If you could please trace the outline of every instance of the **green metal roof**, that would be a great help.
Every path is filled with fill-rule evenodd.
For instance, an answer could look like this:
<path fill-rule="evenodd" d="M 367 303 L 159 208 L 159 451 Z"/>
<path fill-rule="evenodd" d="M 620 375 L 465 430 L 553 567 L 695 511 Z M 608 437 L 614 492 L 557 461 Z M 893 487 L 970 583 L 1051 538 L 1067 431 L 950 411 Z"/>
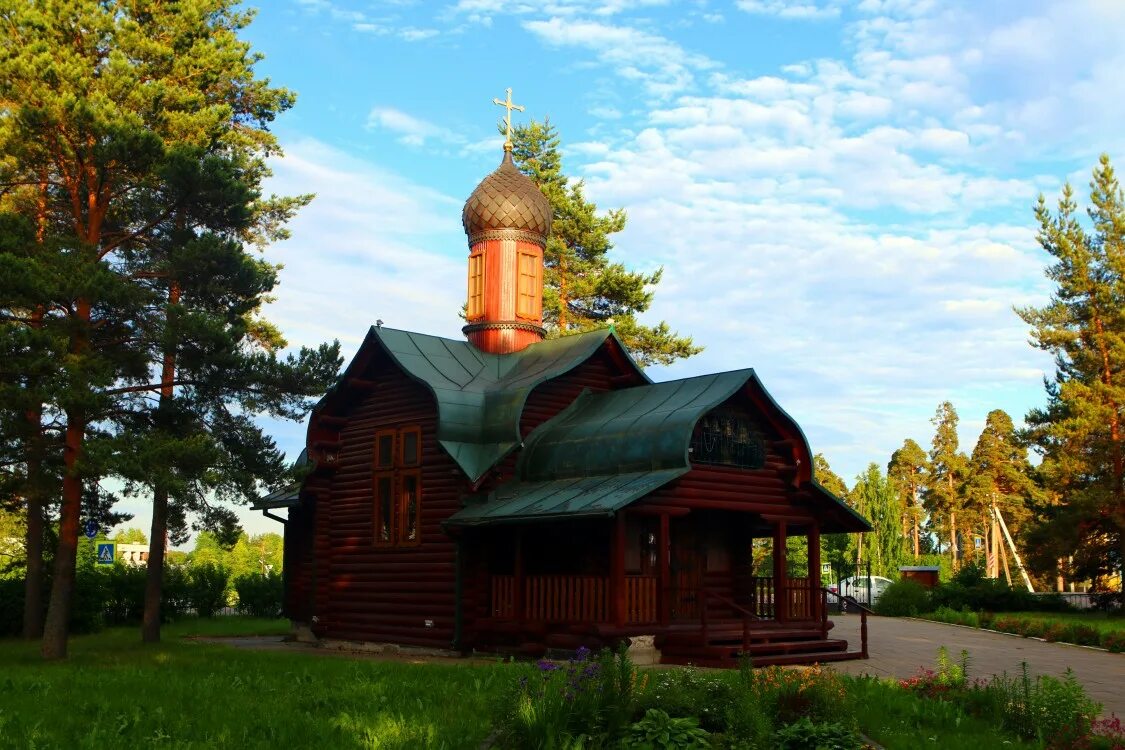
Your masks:
<path fill-rule="evenodd" d="M 585 392 L 569 407 L 529 436 L 518 465 L 518 477 L 527 480 L 543 480 L 671 469 L 690 468 L 688 450 L 694 425 L 703 416 L 742 388 L 753 374 L 751 369 L 695 377 L 600 393 Z"/>
<path fill-rule="evenodd" d="M 450 518 L 448 524 L 455 526 L 468 526 L 525 521 L 543 521 L 563 518 L 570 519 L 612 516 L 617 511 L 686 472 L 687 468 L 529 482 L 519 480 L 506 483 L 490 494 L 485 502 L 471 503 Z"/>
<path fill-rule="evenodd" d="M 572 405 L 529 435 L 517 466 L 517 479 L 500 486 L 483 503 L 471 504 L 448 519 L 450 526 L 609 515 L 691 470 L 688 452 L 692 431 L 699 418 L 734 394 L 753 374 L 751 369 L 657 383 L 603 393 L 584 392 Z"/>
<path fill-rule="evenodd" d="M 495 354 L 480 351 L 470 343 L 382 327 L 373 327 L 369 335 L 412 377 L 422 383 L 434 394 L 438 408 L 438 440 L 472 481 L 476 481 L 489 469 L 521 444 L 519 422 L 527 396 L 539 384 L 570 371 L 591 357 L 614 333 L 608 328 L 536 343 L 517 353 Z M 647 382 L 647 378 L 637 367 L 636 372 Z"/>

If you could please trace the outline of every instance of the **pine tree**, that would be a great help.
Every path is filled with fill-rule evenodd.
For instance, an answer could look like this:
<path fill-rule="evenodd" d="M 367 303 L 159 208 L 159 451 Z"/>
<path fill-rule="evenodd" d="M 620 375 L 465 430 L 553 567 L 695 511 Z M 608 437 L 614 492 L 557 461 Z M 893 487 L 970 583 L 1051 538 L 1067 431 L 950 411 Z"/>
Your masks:
<path fill-rule="evenodd" d="M 562 171 L 560 138 L 548 118 L 541 123 L 535 121 L 512 128 L 513 158 L 517 166 L 537 184 L 550 203 L 554 212 L 552 230 L 544 255 L 544 323 L 551 337 L 605 326 L 610 320 L 630 351 L 642 365 L 664 364 L 699 353 L 703 348 L 694 345 L 691 338 L 678 335 L 664 321 L 652 326 L 641 325 L 636 316 L 650 308 L 654 294 L 652 290 L 662 279 L 663 268 L 647 274 L 628 270 L 623 263 L 609 261 L 609 253 L 613 246 L 609 235 L 622 231 L 626 222 L 626 214 L 622 208 L 599 213 L 596 205 L 585 198 L 583 181 L 572 182 Z"/>
<path fill-rule="evenodd" d="M 887 468 L 888 475 L 893 481 L 900 494 L 900 503 L 904 509 L 903 522 L 903 533 L 911 536 L 914 561 L 918 561 L 921 553 L 921 528 L 925 511 L 922 506 L 922 490 L 925 485 L 929 462 L 927 455 L 920 445 L 912 439 L 907 438 L 901 447 L 893 453 Z"/>
<path fill-rule="evenodd" d="M 266 124 L 293 103 L 293 95 L 253 76 L 257 58 L 236 35 L 252 17 L 235 9 L 235 0 L 187 0 L 173 4 L 139 4 L 118 0 L 40 0 L 3 5 L 5 43 L 0 49 L 0 140 L 5 186 L 47 186 L 46 251 L 33 254 L 0 253 L 0 309 L 13 311 L 8 320 L 27 329 L 37 327 L 64 343 L 66 356 L 57 359 L 60 384 L 48 400 L 63 416 L 65 457 L 55 569 L 43 643 L 45 658 L 66 656 L 66 627 L 74 581 L 76 545 L 84 497 L 96 487 L 89 480 L 104 471 L 115 437 L 101 428 L 137 412 L 121 405 L 139 393 L 152 393 L 150 333 L 163 328 L 169 297 L 143 276 L 167 226 L 178 217 L 247 204 L 227 197 L 210 203 L 203 196 L 217 183 L 209 169 L 221 161 L 237 170 L 225 184 L 253 188 L 267 175 L 264 159 L 278 150 Z M 251 199 L 260 231 L 268 231 L 294 207 L 291 199 Z M 286 382 L 275 358 L 255 362 L 263 381 Z M 199 223 L 202 227 L 230 226 L 232 217 L 214 215 Z M 234 429 L 229 442 L 246 431 Z"/>
<path fill-rule="evenodd" d="M 1090 231 L 1082 226 L 1072 187 L 1067 184 L 1053 214 L 1041 195 L 1034 213 L 1039 224 L 1037 241 L 1053 260 L 1046 273 L 1056 287 L 1048 305 L 1016 310 L 1022 319 L 1031 326 L 1032 344 L 1054 356 L 1056 373 L 1046 384 L 1047 405 L 1027 414 L 1028 436 L 1043 459 L 1040 469 L 1047 487 L 1058 500 L 1058 507 L 1044 511 L 1038 539 L 1055 544 L 1053 558 L 1073 554 L 1080 569 L 1090 575 L 1104 574 L 1114 564 L 1125 573 L 1125 199 L 1108 156 L 1102 156 L 1091 181 Z"/>
<path fill-rule="evenodd" d="M 980 530 L 985 543 L 988 576 L 998 577 L 1000 548 L 1004 543 L 1000 538 L 1000 529 L 992 514 L 993 507 L 1002 513 L 1013 534 L 1018 536 L 1018 530 L 1027 516 L 1028 503 L 1034 500 L 1039 493 L 1032 476 L 1033 471 L 1028 460 L 1026 448 L 1020 443 L 1010 416 L 1000 409 L 988 413 L 985 426 L 969 460 L 967 478 L 964 489 L 965 511 Z"/>
<path fill-rule="evenodd" d="M 949 543 L 949 550 L 952 563 L 956 569 L 959 559 L 959 524 L 958 515 L 962 502 L 961 490 L 966 470 L 966 456 L 958 451 L 959 444 L 957 432 L 958 416 L 952 404 L 946 401 L 939 405 L 931 422 L 936 428 L 929 457 L 930 467 L 924 494 L 924 501 L 934 533 L 945 536 Z"/>

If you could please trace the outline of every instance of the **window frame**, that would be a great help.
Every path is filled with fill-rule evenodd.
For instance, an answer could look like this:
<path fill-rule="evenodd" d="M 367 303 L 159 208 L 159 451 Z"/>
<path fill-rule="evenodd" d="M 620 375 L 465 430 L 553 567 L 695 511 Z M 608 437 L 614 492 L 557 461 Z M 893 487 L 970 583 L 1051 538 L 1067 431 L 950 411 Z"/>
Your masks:
<path fill-rule="evenodd" d="M 541 315 L 542 306 L 541 293 L 537 293 L 541 288 L 542 263 L 539 255 L 535 253 L 519 250 L 517 254 L 517 283 L 516 287 L 517 299 L 516 311 L 518 317 L 522 317 L 527 319 L 538 320 Z M 525 273 L 525 258 L 530 269 L 530 273 Z M 525 281 L 528 288 L 525 295 Z"/>
<path fill-rule="evenodd" d="M 422 459 L 423 447 L 421 426 L 407 425 L 403 427 L 376 429 L 372 460 L 372 542 L 377 549 L 419 547 L 422 537 Z M 407 464 L 405 452 L 407 435 L 414 435 L 417 452 L 414 462 Z M 391 438 L 391 460 L 389 464 L 380 463 L 380 448 L 385 438 Z M 415 487 L 415 500 L 413 514 L 409 513 L 407 494 L 407 478 L 412 479 Z M 415 539 L 407 539 L 411 519 L 414 525 Z M 381 538 L 384 524 L 388 532 L 388 539 Z M 388 487 L 388 496 L 381 494 L 381 487 Z"/>
<path fill-rule="evenodd" d="M 485 316 L 485 292 L 484 253 L 482 249 L 470 254 L 468 265 L 468 275 L 466 317 L 470 321 Z"/>

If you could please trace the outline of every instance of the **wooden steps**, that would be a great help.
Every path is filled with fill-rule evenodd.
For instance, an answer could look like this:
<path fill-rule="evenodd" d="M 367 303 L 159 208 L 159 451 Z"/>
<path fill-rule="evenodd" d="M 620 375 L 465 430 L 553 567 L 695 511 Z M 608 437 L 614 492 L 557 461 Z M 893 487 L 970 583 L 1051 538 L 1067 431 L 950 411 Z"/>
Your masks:
<path fill-rule="evenodd" d="M 760 666 L 778 664 L 808 664 L 862 658 L 860 652 L 849 652 L 847 640 L 827 638 L 818 626 L 786 624 L 773 622 L 753 623 L 744 648 L 742 622 L 724 621 L 709 625 L 705 642 L 700 626 L 668 632 L 658 638 L 658 647 L 662 651 L 661 663 L 726 668 L 737 667 L 742 654 L 749 654 L 754 665 Z"/>

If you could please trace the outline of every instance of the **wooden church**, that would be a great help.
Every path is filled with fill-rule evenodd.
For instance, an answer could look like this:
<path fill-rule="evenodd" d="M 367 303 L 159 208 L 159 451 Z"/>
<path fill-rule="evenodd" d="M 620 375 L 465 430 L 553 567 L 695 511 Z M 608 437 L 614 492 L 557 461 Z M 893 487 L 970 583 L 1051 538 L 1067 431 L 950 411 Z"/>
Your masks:
<path fill-rule="evenodd" d="M 860 656 L 844 640 L 832 638 L 819 557 L 820 534 L 870 531 L 868 523 L 814 480 L 811 450 L 798 424 L 774 402 L 752 369 L 653 383 L 639 367 L 611 328 L 546 340 L 542 320 L 543 255 L 552 220 L 551 208 L 534 183 L 515 167 L 508 141 L 500 166 L 480 183 L 464 205 L 463 222 L 469 245 L 465 341 L 373 326 L 336 385 L 319 401 L 310 418 L 306 450 L 309 472 L 300 487 L 262 499 L 259 510 L 285 509 L 285 613 L 320 639 L 540 654 L 549 648 L 596 647 L 652 635 L 665 663 L 728 664 L 745 650 L 759 663 L 821 661 Z M 787 536 L 808 537 L 807 577 L 788 574 L 785 553 Z M 754 575 L 753 541 L 772 538 L 772 576 Z"/>

